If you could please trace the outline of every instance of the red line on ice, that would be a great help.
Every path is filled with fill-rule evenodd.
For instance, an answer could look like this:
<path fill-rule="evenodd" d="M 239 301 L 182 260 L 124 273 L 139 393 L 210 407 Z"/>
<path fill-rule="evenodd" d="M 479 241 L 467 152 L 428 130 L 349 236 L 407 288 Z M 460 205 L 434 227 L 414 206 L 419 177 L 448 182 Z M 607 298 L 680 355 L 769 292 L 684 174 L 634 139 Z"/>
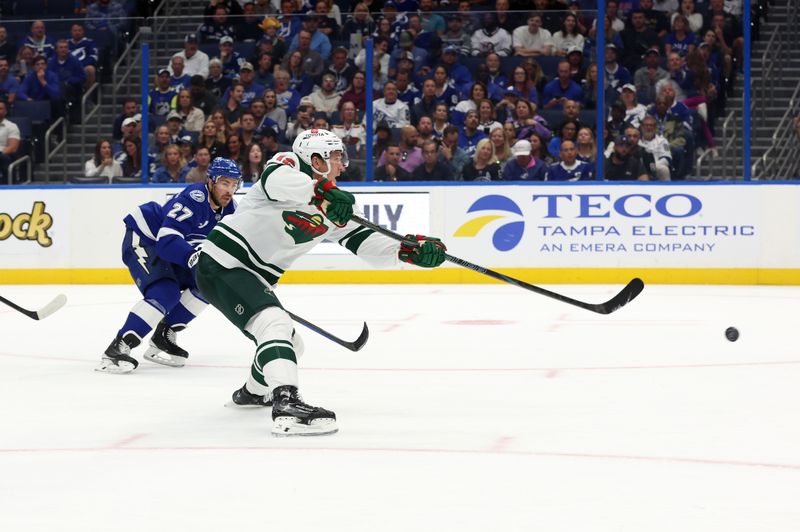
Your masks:
<path fill-rule="evenodd" d="M 163 446 L 159 447 L 118 447 L 60 448 L 18 448 L 0 449 L 0 454 L 51 453 L 140 452 L 213 452 L 217 451 L 226 452 L 230 451 L 239 452 L 246 451 L 269 452 L 327 452 L 358 453 L 370 452 L 377 453 L 442 454 L 458 454 L 537 457 L 542 458 L 567 458 L 664 463 L 672 463 L 774 469 L 800 471 L 800 464 L 790 464 L 767 462 L 663 456 L 629 455 L 622 454 L 538 451 L 481 449 L 410 448 L 356 447 L 270 447 L 248 446 L 176 446 L 172 447 Z"/>

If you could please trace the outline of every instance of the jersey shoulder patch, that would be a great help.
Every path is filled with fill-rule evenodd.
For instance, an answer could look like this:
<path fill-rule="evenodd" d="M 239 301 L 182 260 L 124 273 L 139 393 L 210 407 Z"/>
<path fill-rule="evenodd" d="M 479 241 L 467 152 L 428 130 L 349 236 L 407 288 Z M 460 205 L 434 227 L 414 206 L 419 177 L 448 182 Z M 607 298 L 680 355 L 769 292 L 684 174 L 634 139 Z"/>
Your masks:
<path fill-rule="evenodd" d="M 200 190 L 193 190 L 189 192 L 189 196 L 195 201 L 199 203 L 203 203 L 206 199 L 206 196 L 204 192 Z"/>
<path fill-rule="evenodd" d="M 267 163 L 267 165 L 272 164 L 277 164 L 286 165 L 296 170 L 299 166 L 299 158 L 292 152 L 279 152 L 272 157 Z"/>

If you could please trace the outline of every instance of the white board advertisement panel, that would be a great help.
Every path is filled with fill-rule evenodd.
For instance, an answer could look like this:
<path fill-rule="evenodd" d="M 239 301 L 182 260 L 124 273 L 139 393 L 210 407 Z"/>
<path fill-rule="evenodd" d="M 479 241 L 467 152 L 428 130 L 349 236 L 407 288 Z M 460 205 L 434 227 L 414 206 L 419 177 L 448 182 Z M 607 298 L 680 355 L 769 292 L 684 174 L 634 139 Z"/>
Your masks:
<path fill-rule="evenodd" d="M 466 257 L 477 257 L 491 267 L 531 267 L 612 268 L 617 267 L 682 268 L 770 267 L 791 268 L 800 266 L 800 240 L 798 236 L 798 187 L 740 186 L 648 186 L 618 185 L 610 186 L 459 187 L 447 191 L 444 217 L 446 241 L 453 254 Z"/>
<path fill-rule="evenodd" d="M 442 237 L 452 254 L 490 268 L 656 268 L 673 269 L 749 268 L 800 269 L 800 185 L 651 185 L 542 185 L 422 187 L 351 186 L 367 218 L 398 233 L 426 234 Z M 19 187 L 0 190 L 0 270 L 121 269 L 120 244 L 124 230 L 122 219 L 130 210 L 147 201 L 163 202 L 180 187 L 75 187 L 31 188 Z M 321 271 L 373 269 L 337 245 L 325 242 L 314 253 L 301 258 L 292 270 Z"/>

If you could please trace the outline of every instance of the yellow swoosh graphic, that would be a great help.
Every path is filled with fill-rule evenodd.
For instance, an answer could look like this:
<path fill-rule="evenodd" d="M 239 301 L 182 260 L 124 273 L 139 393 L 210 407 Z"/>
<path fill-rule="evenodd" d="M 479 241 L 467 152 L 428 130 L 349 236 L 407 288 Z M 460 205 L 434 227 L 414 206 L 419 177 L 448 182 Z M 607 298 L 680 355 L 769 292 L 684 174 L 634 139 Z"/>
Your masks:
<path fill-rule="evenodd" d="M 502 215 L 488 215 L 476 218 L 469 221 L 460 226 L 454 234 L 455 237 L 474 237 L 484 226 L 493 221 L 505 217 Z"/>

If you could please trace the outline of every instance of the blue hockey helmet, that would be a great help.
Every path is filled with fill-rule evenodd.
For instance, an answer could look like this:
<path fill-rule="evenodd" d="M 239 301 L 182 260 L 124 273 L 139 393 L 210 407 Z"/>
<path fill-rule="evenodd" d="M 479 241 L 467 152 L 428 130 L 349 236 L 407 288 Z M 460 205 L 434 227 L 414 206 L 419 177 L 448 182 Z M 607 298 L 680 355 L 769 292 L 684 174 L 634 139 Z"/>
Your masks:
<path fill-rule="evenodd" d="M 212 162 L 208 169 L 208 177 L 211 181 L 216 183 L 217 178 L 222 177 L 239 180 L 241 183 L 242 177 L 240 169 L 237 163 L 230 159 L 220 157 L 216 157 Z"/>

